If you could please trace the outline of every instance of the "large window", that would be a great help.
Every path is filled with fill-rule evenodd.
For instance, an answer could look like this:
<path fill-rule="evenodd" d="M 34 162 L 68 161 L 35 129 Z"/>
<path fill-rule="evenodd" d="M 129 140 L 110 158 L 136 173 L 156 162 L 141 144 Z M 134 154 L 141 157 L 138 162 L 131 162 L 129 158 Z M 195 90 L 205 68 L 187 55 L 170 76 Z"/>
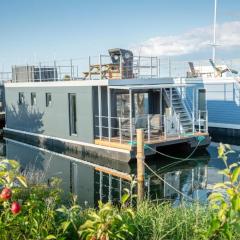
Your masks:
<path fill-rule="evenodd" d="M 70 131 L 70 135 L 77 134 L 77 120 L 76 103 L 76 94 L 74 94 L 70 93 L 68 99 L 69 97 L 69 123 Z"/>
<path fill-rule="evenodd" d="M 19 92 L 19 97 L 18 101 L 19 105 L 25 104 L 24 103 L 24 93 L 23 92 Z"/>
<path fill-rule="evenodd" d="M 51 106 L 52 102 L 52 97 L 51 93 L 46 93 L 46 107 L 47 107 Z"/>
<path fill-rule="evenodd" d="M 36 94 L 37 93 L 33 92 L 31 94 L 31 106 L 37 105 L 36 104 Z"/>

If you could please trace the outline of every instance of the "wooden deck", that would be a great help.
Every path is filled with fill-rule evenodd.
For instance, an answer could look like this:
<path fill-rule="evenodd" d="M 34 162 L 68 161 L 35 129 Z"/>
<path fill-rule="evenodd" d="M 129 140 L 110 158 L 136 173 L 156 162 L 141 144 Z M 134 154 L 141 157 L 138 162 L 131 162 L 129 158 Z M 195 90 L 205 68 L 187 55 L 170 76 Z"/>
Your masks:
<path fill-rule="evenodd" d="M 202 136 L 208 137 L 209 136 L 208 133 L 203 133 L 197 132 L 197 133 L 189 135 L 179 137 L 177 136 L 168 137 L 166 140 L 164 136 L 154 137 L 156 138 L 151 138 L 151 140 L 145 139 L 145 144 L 154 145 L 159 145 L 159 146 L 163 145 L 163 146 L 176 144 L 179 143 L 186 142 L 195 137 Z M 130 144 L 130 141 L 128 140 L 123 140 L 122 144 L 121 142 L 120 144 L 119 139 L 115 138 L 111 138 L 111 140 L 110 142 L 108 138 L 103 138 L 102 140 L 98 139 L 95 139 L 95 144 L 99 145 L 104 146 L 121 149 L 132 151 L 135 146 Z"/>

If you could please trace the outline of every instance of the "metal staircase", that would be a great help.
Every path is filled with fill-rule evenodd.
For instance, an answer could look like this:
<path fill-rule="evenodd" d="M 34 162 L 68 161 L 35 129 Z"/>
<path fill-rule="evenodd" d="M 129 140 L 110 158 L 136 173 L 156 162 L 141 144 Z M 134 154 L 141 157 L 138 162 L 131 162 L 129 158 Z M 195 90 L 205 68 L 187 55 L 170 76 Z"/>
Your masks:
<path fill-rule="evenodd" d="M 171 96 L 171 92 L 170 88 L 166 88 L 164 92 L 165 92 L 166 100 L 169 107 L 171 106 L 171 97 L 172 99 L 172 110 L 178 115 L 180 120 L 180 124 L 182 132 L 187 133 L 193 132 L 193 125 L 191 115 L 188 111 L 182 100 L 181 96 L 176 88 L 172 88 L 172 98 Z"/>

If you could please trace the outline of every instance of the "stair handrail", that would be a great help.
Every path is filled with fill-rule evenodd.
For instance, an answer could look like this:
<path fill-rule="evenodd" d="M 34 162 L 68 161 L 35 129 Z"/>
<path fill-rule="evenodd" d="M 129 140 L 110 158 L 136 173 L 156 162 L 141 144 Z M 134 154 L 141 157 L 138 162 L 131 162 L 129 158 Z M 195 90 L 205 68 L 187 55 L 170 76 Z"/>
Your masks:
<path fill-rule="evenodd" d="M 191 104 L 188 102 L 191 102 L 189 98 L 188 99 L 187 94 L 179 91 L 179 88 L 176 88 L 177 92 L 178 92 L 179 96 L 181 96 L 182 103 L 187 113 L 190 120 L 192 120 L 192 111 Z M 185 96 L 185 100 L 184 101 L 183 95 Z"/>
<path fill-rule="evenodd" d="M 182 103 L 185 110 L 189 118 L 189 120 L 193 122 L 193 119 L 191 113 L 191 108 L 190 110 L 190 114 L 189 111 L 186 106 L 181 96 L 180 100 L 181 98 L 181 103 Z M 164 87 L 164 92 L 167 97 L 167 99 L 170 106 L 170 98 L 165 88 Z M 174 108 L 173 109 L 173 105 L 171 110 L 173 115 L 174 114 L 176 116 L 178 115 Z M 177 88 L 175 88 L 177 91 L 179 95 L 180 96 L 182 95 L 179 93 Z M 181 123 L 180 124 L 182 131 L 183 129 L 183 127 Z"/>

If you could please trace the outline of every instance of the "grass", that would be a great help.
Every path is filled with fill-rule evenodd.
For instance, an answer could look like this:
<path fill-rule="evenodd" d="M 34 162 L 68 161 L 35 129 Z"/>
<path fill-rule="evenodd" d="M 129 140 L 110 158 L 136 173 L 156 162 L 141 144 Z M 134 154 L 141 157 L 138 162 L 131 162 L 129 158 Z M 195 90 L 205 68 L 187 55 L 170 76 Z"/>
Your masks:
<path fill-rule="evenodd" d="M 137 228 L 137 234 L 135 239 L 148 240 L 172 239 L 176 240 L 185 239 L 197 240 L 204 239 L 204 233 L 206 233 L 211 218 L 209 209 L 205 206 L 199 206 L 198 204 L 189 206 L 182 205 L 178 207 L 174 207 L 167 203 L 163 203 L 155 204 L 145 201 L 139 205 L 138 209 L 136 213 L 135 224 Z"/>

